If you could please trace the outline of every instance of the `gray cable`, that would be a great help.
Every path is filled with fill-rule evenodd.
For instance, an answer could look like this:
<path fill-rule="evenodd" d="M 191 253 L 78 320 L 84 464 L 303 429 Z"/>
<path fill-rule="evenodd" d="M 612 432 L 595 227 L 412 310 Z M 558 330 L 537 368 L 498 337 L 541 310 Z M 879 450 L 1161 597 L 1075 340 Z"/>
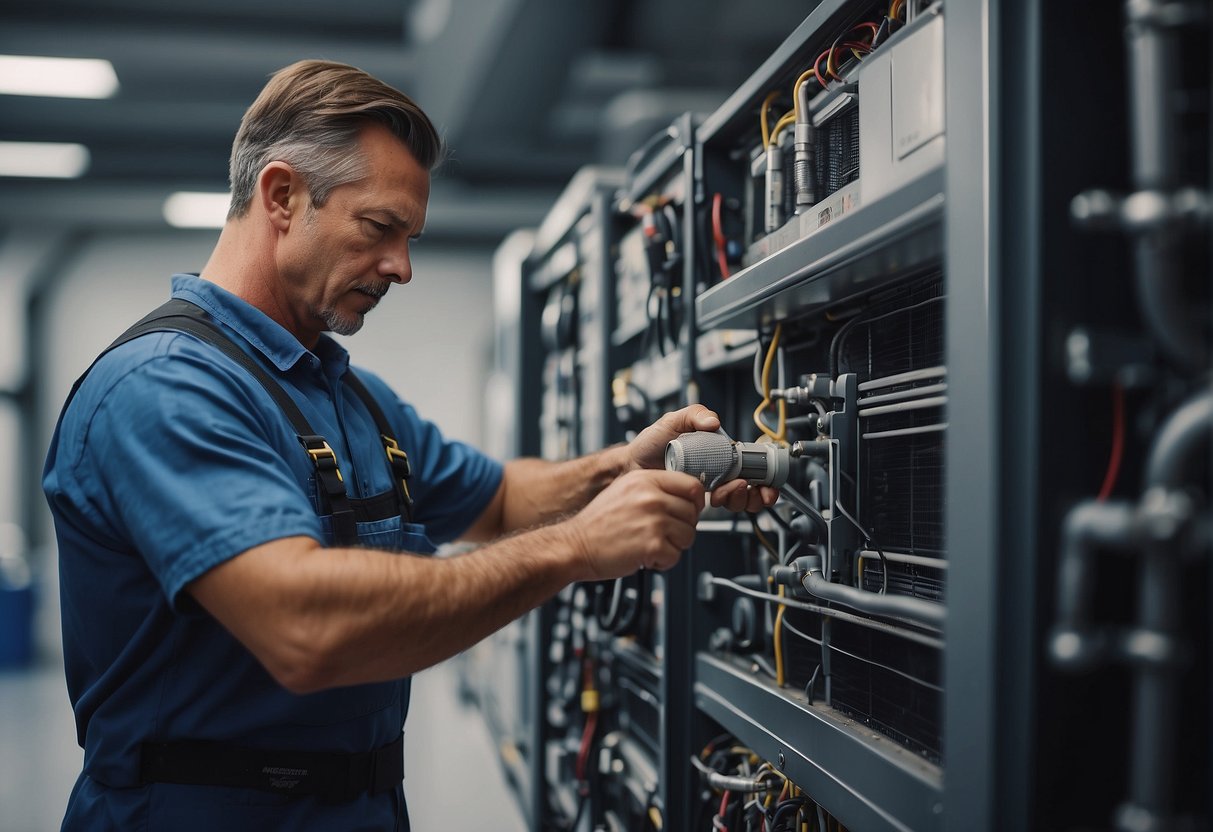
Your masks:
<path fill-rule="evenodd" d="M 692 755 L 690 759 L 695 768 L 704 776 L 710 788 L 726 791 L 748 793 L 768 791 L 772 786 L 757 779 L 731 776 L 723 774 L 709 767 L 701 761 L 697 755 Z"/>
<path fill-rule="evenodd" d="M 842 584 L 832 583 L 823 575 L 820 556 L 811 556 L 809 570 L 802 580 L 802 586 L 811 594 L 822 599 L 836 602 L 873 615 L 883 615 L 902 618 L 918 625 L 941 630 L 946 620 L 946 609 L 943 605 L 907 596 L 878 594 Z"/>
<path fill-rule="evenodd" d="M 856 655 L 831 644 L 829 649 L 848 657 L 875 666 L 940 693 L 944 692 L 942 687 L 926 681 L 898 669 L 866 657 Z M 782 623 L 783 628 L 795 635 L 814 644 L 821 645 L 822 641 L 800 631 L 788 622 L 786 616 Z"/>
<path fill-rule="evenodd" d="M 715 586 L 723 586 L 741 594 L 775 604 L 781 604 L 790 608 L 803 610 L 871 629 L 883 632 L 937 649 L 942 649 L 944 644 L 940 638 L 910 630 L 889 623 L 868 618 L 841 610 L 750 589 L 728 579 L 712 576 L 709 583 Z"/>

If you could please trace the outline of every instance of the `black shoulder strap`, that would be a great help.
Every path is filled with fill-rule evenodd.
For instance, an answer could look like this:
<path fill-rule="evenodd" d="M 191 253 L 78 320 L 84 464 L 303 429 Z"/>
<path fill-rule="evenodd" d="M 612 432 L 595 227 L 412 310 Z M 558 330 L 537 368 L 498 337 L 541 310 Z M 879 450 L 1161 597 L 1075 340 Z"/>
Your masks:
<path fill-rule="evenodd" d="M 371 415 L 381 436 L 389 463 L 393 472 L 393 483 L 407 520 L 412 523 L 413 503 L 407 482 L 411 476 L 411 466 L 406 452 L 400 448 L 382 408 L 358 376 L 351 369 L 346 372 L 343 381 L 362 401 Z"/>
<path fill-rule="evenodd" d="M 144 334 L 160 331 L 178 331 L 187 333 L 217 348 L 251 374 L 261 385 L 284 413 L 312 461 L 331 510 L 335 543 L 348 547 L 357 543 L 356 521 L 333 450 L 323 437 L 315 433 L 293 400 L 271 376 L 220 329 L 199 306 L 182 299 L 172 299 L 159 307 L 127 330 L 105 349 L 75 383 L 64 405 L 64 412 L 93 366 L 100 358 L 117 347 Z"/>

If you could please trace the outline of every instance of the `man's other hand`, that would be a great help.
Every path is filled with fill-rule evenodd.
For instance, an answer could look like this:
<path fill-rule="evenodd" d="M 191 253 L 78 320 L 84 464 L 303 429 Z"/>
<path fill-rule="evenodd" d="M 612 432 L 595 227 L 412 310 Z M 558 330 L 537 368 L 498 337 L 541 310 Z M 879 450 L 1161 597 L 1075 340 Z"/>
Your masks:
<path fill-rule="evenodd" d="M 581 579 L 600 580 L 626 576 L 641 568 L 664 570 L 676 564 L 681 554 L 693 541 L 700 512 L 704 503 L 704 488 L 695 478 L 685 474 L 663 471 L 633 471 L 620 476 L 576 515 L 563 524 L 570 533 L 575 547 L 584 560 L 585 572 Z"/>

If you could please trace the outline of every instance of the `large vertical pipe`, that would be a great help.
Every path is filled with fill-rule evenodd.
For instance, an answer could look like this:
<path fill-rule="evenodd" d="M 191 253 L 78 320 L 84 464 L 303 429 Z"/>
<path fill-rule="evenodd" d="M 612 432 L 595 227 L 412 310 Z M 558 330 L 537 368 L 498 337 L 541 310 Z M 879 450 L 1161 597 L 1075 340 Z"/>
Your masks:
<path fill-rule="evenodd" d="M 1173 663 L 1142 663 L 1136 666 L 1133 687 L 1133 763 L 1130 780 L 1130 806 L 1134 809 L 1164 821 L 1173 815 L 1175 807 L 1175 776 L 1179 728 L 1182 668 Z M 1159 430 L 1147 464 L 1147 503 L 1152 494 L 1172 491 L 1183 486 L 1186 464 L 1206 449 L 1213 431 L 1213 391 L 1204 390 L 1180 406 Z M 1182 563 L 1175 541 L 1151 544 L 1144 554 L 1138 591 L 1138 619 L 1141 629 L 1173 641 L 1183 637 L 1179 605 L 1182 593 Z"/>
<path fill-rule="evenodd" d="M 1155 0 L 1127 0 L 1128 25 L 1126 30 L 1129 80 L 1129 105 L 1133 187 L 1138 190 L 1157 190 L 1168 194 L 1179 186 L 1179 145 L 1174 106 L 1180 55 L 1176 29 L 1158 18 Z M 1139 235 L 1134 244 L 1138 302 L 1147 325 L 1169 359 L 1183 368 L 1203 368 L 1208 350 L 1205 336 L 1184 296 L 1180 278 L 1182 271 L 1179 232 L 1167 227 Z"/>

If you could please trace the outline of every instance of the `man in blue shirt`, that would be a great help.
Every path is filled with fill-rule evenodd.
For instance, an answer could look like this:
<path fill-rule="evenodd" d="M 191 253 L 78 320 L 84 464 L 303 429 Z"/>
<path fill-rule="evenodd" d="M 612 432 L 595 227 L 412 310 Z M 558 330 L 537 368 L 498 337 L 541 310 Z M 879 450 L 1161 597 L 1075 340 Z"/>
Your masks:
<path fill-rule="evenodd" d="M 692 540 L 704 490 L 694 478 L 661 470 L 664 445 L 681 431 L 716 429 L 717 416 L 699 405 L 665 416 L 630 443 L 562 464 L 518 459 L 504 466 L 441 434 L 370 373 L 350 371 L 348 353 L 324 333 L 352 334 L 392 286 L 410 281 L 409 247 L 424 227 L 431 169 L 441 152 L 431 121 L 406 96 L 350 66 L 307 60 L 276 73 L 245 116 L 231 154 L 232 205 L 216 248 L 201 274 L 173 277 L 175 320 L 192 316 L 206 326 L 145 332 L 102 354 L 68 402 L 49 452 L 43 481 L 58 535 L 67 681 L 86 758 L 63 823 L 67 829 L 407 829 L 400 769 L 400 734 L 408 706 L 409 676 L 466 648 L 574 581 L 619 577 L 641 568 L 668 569 Z M 713 504 L 754 511 L 777 496 L 739 481 L 712 492 Z M 465 555 L 431 560 L 435 545 L 458 538 L 487 544 Z"/>

